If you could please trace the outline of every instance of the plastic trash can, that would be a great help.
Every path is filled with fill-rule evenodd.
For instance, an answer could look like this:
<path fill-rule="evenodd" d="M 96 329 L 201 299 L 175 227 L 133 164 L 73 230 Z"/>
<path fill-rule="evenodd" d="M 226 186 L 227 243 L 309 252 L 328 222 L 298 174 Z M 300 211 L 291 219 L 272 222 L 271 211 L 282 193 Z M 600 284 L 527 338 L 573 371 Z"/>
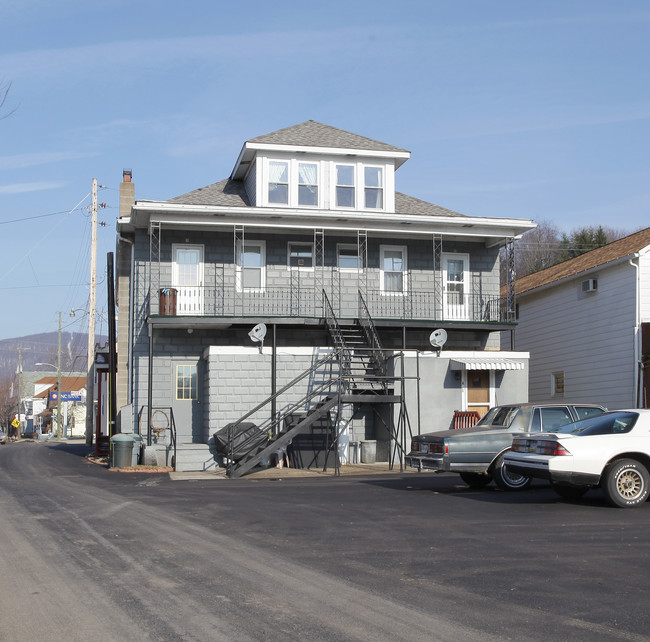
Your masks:
<path fill-rule="evenodd" d="M 366 440 L 361 442 L 361 463 L 372 464 L 376 463 L 376 440 Z"/>
<path fill-rule="evenodd" d="M 132 465 L 134 438 L 133 440 L 134 435 L 130 433 L 120 433 L 111 437 L 111 467 L 118 468 L 130 467 Z"/>
<path fill-rule="evenodd" d="M 133 434 L 133 446 L 131 466 L 137 466 L 140 462 L 140 460 L 143 442 L 142 436 L 138 434 Z"/>

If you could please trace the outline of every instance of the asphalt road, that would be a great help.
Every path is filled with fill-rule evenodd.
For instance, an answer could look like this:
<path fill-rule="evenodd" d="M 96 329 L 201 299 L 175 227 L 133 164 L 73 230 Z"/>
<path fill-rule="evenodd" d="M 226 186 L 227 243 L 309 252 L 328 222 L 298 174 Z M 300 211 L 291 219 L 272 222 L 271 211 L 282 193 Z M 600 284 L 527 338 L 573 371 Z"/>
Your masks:
<path fill-rule="evenodd" d="M 83 444 L 22 442 L 0 446 L 0 640 L 22 641 L 187 640 L 650 640 L 647 598 L 650 581 L 650 504 L 631 510 L 610 509 L 596 490 L 577 503 L 561 502 L 545 484 L 521 493 L 469 490 L 455 475 L 393 474 L 360 477 L 173 481 L 168 474 L 119 473 L 88 462 Z"/>

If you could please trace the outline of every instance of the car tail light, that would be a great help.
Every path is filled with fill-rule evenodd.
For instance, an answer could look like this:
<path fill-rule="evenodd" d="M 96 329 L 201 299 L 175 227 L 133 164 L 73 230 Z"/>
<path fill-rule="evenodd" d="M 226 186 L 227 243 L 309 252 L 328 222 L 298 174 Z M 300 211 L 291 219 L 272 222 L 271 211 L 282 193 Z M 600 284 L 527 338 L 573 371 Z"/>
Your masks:
<path fill-rule="evenodd" d="M 538 455 L 539 454 L 551 456 L 566 456 L 572 454 L 564 448 L 561 444 L 557 442 L 547 441 L 543 441 L 538 443 L 536 451 Z"/>
<path fill-rule="evenodd" d="M 420 442 L 415 442 L 414 440 L 411 444 L 411 451 L 414 452 L 418 452 L 420 449 Z"/>

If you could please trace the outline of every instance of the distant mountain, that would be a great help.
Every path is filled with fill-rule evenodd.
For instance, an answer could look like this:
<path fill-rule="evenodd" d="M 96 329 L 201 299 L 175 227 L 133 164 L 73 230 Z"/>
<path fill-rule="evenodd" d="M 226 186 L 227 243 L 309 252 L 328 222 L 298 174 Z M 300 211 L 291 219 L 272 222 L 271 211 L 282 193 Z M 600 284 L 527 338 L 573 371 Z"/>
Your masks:
<path fill-rule="evenodd" d="M 42 370 L 46 372 L 54 370 L 45 366 L 35 366 L 36 362 L 51 364 L 55 370 L 58 363 L 58 332 L 50 332 L 9 339 L 0 340 L 0 378 L 17 373 L 20 358 L 22 362 L 22 371 L 29 371 Z M 62 373 L 77 371 L 85 371 L 87 360 L 87 333 L 61 332 L 61 367 Z M 96 343 L 104 344 L 108 339 L 104 336 L 96 337 Z"/>

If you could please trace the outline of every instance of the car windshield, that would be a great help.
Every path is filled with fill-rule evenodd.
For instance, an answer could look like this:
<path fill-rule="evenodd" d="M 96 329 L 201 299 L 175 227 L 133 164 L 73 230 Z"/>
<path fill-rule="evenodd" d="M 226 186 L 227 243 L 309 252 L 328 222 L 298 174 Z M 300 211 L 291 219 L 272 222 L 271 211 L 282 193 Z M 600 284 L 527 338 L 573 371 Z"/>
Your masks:
<path fill-rule="evenodd" d="M 477 422 L 477 426 L 483 425 L 484 426 L 491 425 L 508 427 L 513 421 L 520 410 L 520 407 L 510 406 L 493 407 Z"/>
<path fill-rule="evenodd" d="M 630 412 L 611 412 L 565 425 L 555 430 L 556 433 L 565 433 L 576 434 L 581 436 L 611 434 L 616 434 L 628 432 L 633 428 L 638 418 L 638 413 Z"/>

